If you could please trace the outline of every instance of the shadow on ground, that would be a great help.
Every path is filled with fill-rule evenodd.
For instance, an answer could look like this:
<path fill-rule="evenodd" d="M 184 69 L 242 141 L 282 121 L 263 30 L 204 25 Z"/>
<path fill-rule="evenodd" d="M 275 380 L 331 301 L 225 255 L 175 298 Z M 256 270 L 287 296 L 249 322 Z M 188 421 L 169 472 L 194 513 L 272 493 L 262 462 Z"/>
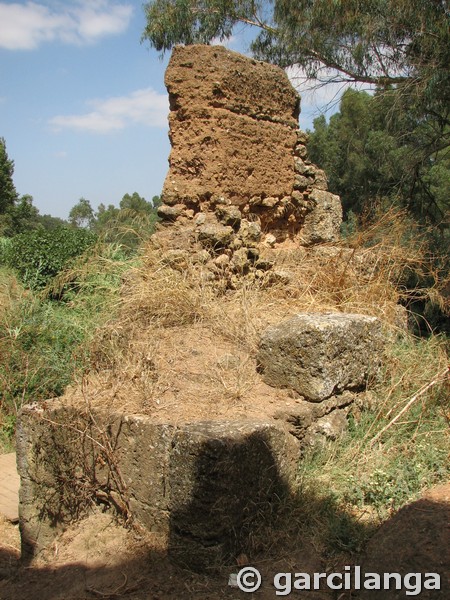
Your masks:
<path fill-rule="evenodd" d="M 124 600 L 233 599 L 253 597 L 262 600 L 278 598 L 272 581 L 276 572 L 339 572 L 345 565 L 360 564 L 363 572 L 438 573 L 442 576 L 441 591 L 422 591 L 419 597 L 423 600 L 447 599 L 450 581 L 450 485 L 439 488 L 401 510 L 381 527 L 370 540 L 364 553 L 334 557 L 323 548 L 314 548 L 307 534 L 309 524 L 304 519 L 315 520 L 315 527 L 330 527 L 330 547 L 351 548 L 352 542 L 368 536 L 368 526 L 340 510 L 331 499 L 299 493 L 293 498 L 281 472 L 266 432 L 230 438 L 211 439 L 204 436 L 197 425 L 192 431 L 184 431 L 175 442 L 178 452 L 173 455 L 171 488 L 172 504 L 168 544 L 158 537 L 122 527 L 111 514 L 97 509 L 84 520 L 69 528 L 39 557 L 28 564 L 20 563 L 17 545 L 1 543 L 5 538 L 0 534 L 0 600 L 85 600 L 107 598 Z M 312 600 L 390 599 L 409 598 L 405 590 L 364 591 L 356 592 L 327 590 L 322 579 L 322 590 L 292 592 Z M 257 593 L 249 594 L 228 586 L 228 577 L 246 563 L 261 570 L 263 585 Z M 182 467 L 187 475 L 180 479 L 178 470 Z M 180 564 L 196 569 L 197 573 L 181 568 Z"/>

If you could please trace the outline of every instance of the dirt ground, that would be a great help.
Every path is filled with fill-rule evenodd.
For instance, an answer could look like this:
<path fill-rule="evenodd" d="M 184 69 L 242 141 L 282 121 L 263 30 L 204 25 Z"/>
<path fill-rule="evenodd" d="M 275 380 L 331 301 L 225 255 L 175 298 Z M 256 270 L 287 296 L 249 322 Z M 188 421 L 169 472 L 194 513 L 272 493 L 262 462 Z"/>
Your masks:
<path fill-rule="evenodd" d="M 229 574 L 238 572 L 240 565 L 231 565 L 214 574 L 193 574 L 171 564 L 165 551 L 163 540 L 120 527 L 109 514 L 97 512 L 62 534 L 44 554 L 27 565 L 20 562 L 20 539 L 18 527 L 4 520 L 0 521 L 0 600 L 89 600 L 97 598 L 125 600 L 177 600 L 182 598 L 208 600 L 252 598 L 266 600 L 278 597 L 272 581 L 276 572 L 339 572 L 346 565 L 361 565 L 362 572 L 439 573 L 441 577 L 441 590 L 421 591 L 420 599 L 450 599 L 450 483 L 430 489 L 422 498 L 405 507 L 382 526 L 368 543 L 365 553 L 360 556 L 342 557 L 332 560 L 322 556 L 305 540 L 303 546 L 274 551 L 272 556 L 260 557 L 250 563 L 261 572 L 263 584 L 258 592 L 245 593 L 228 585 Z M 408 598 L 404 591 L 334 591 L 323 589 L 318 591 L 292 591 L 292 596 L 309 598 L 314 600 L 387 599 Z M 245 565 L 248 559 L 241 557 L 240 562 Z"/>

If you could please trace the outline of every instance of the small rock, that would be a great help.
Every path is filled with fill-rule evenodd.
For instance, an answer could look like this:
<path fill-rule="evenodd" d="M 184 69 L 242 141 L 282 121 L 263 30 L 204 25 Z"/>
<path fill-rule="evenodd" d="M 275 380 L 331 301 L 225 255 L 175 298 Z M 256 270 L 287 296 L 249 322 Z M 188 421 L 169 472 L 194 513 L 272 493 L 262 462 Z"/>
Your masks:
<path fill-rule="evenodd" d="M 188 265 L 189 253 L 183 250 L 179 249 L 172 249 L 167 251 L 162 255 L 161 260 L 162 263 L 176 270 L 186 269 Z"/>
<path fill-rule="evenodd" d="M 291 195 L 292 202 L 298 205 L 300 205 L 304 203 L 304 197 L 303 193 L 298 190 L 294 190 Z"/>
<path fill-rule="evenodd" d="M 300 157 L 295 156 L 294 159 L 294 169 L 297 174 L 304 175 L 308 167 Z"/>
<path fill-rule="evenodd" d="M 320 169 L 317 169 L 316 172 L 315 176 L 314 187 L 320 190 L 325 190 L 325 192 L 328 188 L 328 179 L 324 171 Z"/>
<path fill-rule="evenodd" d="M 313 189 L 309 195 L 309 199 L 312 203 L 312 209 L 306 214 L 303 227 L 301 233 L 301 242 L 306 245 L 310 245 L 338 241 L 340 238 L 340 228 L 342 221 L 342 208 L 339 196 L 334 195 L 324 190 Z"/>
<path fill-rule="evenodd" d="M 198 230 L 198 239 L 201 244 L 206 247 L 216 249 L 220 249 L 228 246 L 232 240 L 232 237 L 234 233 L 232 227 L 213 224 L 202 224 Z"/>
<path fill-rule="evenodd" d="M 250 266 L 250 262 L 248 258 L 248 248 L 242 247 L 234 252 L 231 260 L 231 264 L 234 269 L 241 272 L 245 270 Z"/>
<path fill-rule="evenodd" d="M 157 211 L 157 215 L 164 221 L 174 221 L 184 212 L 185 206 L 181 204 L 177 204 L 173 206 L 165 205 L 167 204 L 163 204 L 158 207 Z"/>
<path fill-rule="evenodd" d="M 195 219 L 195 222 L 197 226 L 203 225 L 205 223 L 206 219 L 206 215 L 203 213 L 198 213 Z"/>
<path fill-rule="evenodd" d="M 243 244 L 242 240 L 238 237 L 236 237 L 238 236 L 234 237 L 230 245 L 230 248 L 234 250 L 238 250 L 238 249 L 242 248 Z"/>
<path fill-rule="evenodd" d="M 193 260 L 195 263 L 206 264 L 211 258 L 211 257 L 210 253 L 206 250 L 201 250 L 193 255 Z"/>
<path fill-rule="evenodd" d="M 216 208 L 216 215 L 219 221 L 224 225 L 233 227 L 234 229 L 239 227 L 242 217 L 241 213 L 238 207 L 231 205 L 232 206 L 221 205 Z"/>
<path fill-rule="evenodd" d="M 307 157 L 307 150 L 305 145 L 301 144 L 296 144 L 294 151 L 294 155 L 299 158 L 301 158 L 303 159 Z"/>
<path fill-rule="evenodd" d="M 275 245 L 276 241 L 276 237 L 272 234 L 267 234 L 264 238 L 264 243 L 269 246 L 272 247 Z"/>
<path fill-rule="evenodd" d="M 308 143 L 309 139 L 309 135 L 304 131 L 300 129 L 298 129 L 296 133 L 297 135 L 297 141 L 299 144 L 303 144 L 305 145 Z"/>
<path fill-rule="evenodd" d="M 270 208 L 272 208 L 278 203 L 279 199 L 275 197 L 269 197 L 262 199 L 261 204 L 261 205 Z"/>
<path fill-rule="evenodd" d="M 224 268 L 229 265 L 230 262 L 230 258 L 225 254 L 220 254 L 219 256 L 215 258 L 213 262 L 217 266 L 221 268 Z"/>
<path fill-rule="evenodd" d="M 314 432 L 323 436 L 329 440 L 335 440 L 343 434 L 347 427 L 347 416 L 346 411 L 341 409 L 342 410 L 335 410 L 328 414 L 318 419 L 313 428 Z"/>
<path fill-rule="evenodd" d="M 259 258 L 256 262 L 255 267 L 260 270 L 264 271 L 268 271 L 269 270 L 274 266 L 275 262 L 275 260 L 273 260 L 265 258 Z"/>
<path fill-rule="evenodd" d="M 307 177 L 302 175 L 296 175 L 294 183 L 294 189 L 297 190 L 303 190 L 313 185 L 314 181 L 311 177 Z"/>
<path fill-rule="evenodd" d="M 241 226 L 239 232 L 239 236 L 243 242 L 244 245 L 248 246 L 252 246 L 259 242 L 261 237 L 261 226 L 256 222 L 251 222 L 244 219 L 241 222 Z"/>
<path fill-rule="evenodd" d="M 289 271 L 285 269 L 277 268 L 270 271 L 269 278 L 269 284 L 278 284 L 287 285 L 291 283 L 293 278 L 293 274 Z"/>

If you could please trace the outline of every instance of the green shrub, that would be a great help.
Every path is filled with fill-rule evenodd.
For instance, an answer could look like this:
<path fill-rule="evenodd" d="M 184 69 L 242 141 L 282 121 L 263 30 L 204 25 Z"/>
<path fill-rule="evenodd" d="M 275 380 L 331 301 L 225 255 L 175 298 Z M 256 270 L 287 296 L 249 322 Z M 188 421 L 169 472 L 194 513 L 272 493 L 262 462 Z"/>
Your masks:
<path fill-rule="evenodd" d="M 9 247 L 10 249 L 11 243 L 11 239 L 9 238 L 4 237 L 0 237 L 0 266 L 6 264 L 6 257 Z"/>
<path fill-rule="evenodd" d="M 97 244 L 95 248 L 84 261 L 78 261 L 70 270 L 64 270 L 52 281 L 45 294 L 25 289 L 11 270 L 0 267 L 0 451 L 11 446 L 15 424 L 15 418 L 23 403 L 35 402 L 62 395 L 68 384 L 82 376 L 89 365 L 90 344 L 96 329 L 112 318 L 118 305 L 118 297 L 122 281 L 122 276 L 132 265 L 132 261 L 124 261 L 119 246 Z"/>
<path fill-rule="evenodd" d="M 24 233 L 16 236 L 5 246 L 3 256 L 4 263 L 17 271 L 23 283 L 33 289 L 42 289 L 59 273 L 70 265 L 73 260 L 95 244 L 97 237 L 94 233 L 81 229 L 72 229 L 62 227 L 54 230 L 40 230 Z"/>

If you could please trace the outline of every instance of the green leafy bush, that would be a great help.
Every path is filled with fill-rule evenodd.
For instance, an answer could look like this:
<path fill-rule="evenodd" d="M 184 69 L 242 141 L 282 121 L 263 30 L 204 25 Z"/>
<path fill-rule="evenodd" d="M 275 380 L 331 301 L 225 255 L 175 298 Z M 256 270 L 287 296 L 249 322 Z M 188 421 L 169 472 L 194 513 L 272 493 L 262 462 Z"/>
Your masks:
<path fill-rule="evenodd" d="M 4 264 L 16 270 L 25 285 L 33 289 L 40 289 L 44 287 L 59 273 L 65 268 L 69 267 L 73 260 L 95 244 L 97 237 L 94 233 L 83 229 L 61 228 L 49 231 L 43 230 L 32 231 L 15 236 L 5 248 L 2 255 Z"/>
<path fill-rule="evenodd" d="M 10 249 L 11 243 L 11 239 L 6 237 L 0 237 L 0 266 L 2 265 L 6 265 L 7 255 L 9 247 Z"/>
<path fill-rule="evenodd" d="M 84 261 L 77 261 L 72 269 L 64 270 L 52 281 L 45 294 L 27 289 L 18 280 L 17 276 L 9 268 L 0 268 L 0 453 L 11 448 L 16 416 L 23 404 L 47 399 L 62 395 L 68 384 L 81 377 L 89 367 L 90 345 L 97 327 L 101 327 L 114 315 L 117 308 L 123 273 L 132 267 L 133 263 L 122 259 L 120 246 L 97 244 Z"/>

